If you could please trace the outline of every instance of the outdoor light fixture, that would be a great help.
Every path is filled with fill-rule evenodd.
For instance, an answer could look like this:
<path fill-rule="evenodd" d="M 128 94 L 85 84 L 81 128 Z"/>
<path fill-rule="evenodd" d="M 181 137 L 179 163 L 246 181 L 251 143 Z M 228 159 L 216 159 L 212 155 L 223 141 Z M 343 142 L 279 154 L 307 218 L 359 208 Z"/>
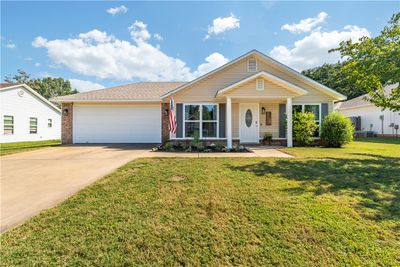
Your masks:
<path fill-rule="evenodd" d="M 169 109 L 167 107 L 164 111 L 164 115 L 167 116 L 169 112 Z"/>
<path fill-rule="evenodd" d="M 68 114 L 68 108 L 66 108 L 63 110 L 63 113 L 66 117 Z"/>
<path fill-rule="evenodd" d="M 263 114 L 265 114 L 265 110 L 266 111 L 264 107 L 262 107 L 261 112 Z"/>

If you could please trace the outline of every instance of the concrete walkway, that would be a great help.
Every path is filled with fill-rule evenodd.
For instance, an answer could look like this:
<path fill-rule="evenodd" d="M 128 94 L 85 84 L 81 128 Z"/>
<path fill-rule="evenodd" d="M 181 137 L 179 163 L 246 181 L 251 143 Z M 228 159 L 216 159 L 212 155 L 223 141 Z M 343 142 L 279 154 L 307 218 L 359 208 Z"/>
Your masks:
<path fill-rule="evenodd" d="M 251 148 L 251 152 L 237 153 L 184 153 L 150 152 L 151 145 L 83 145 L 81 146 L 64 146 L 48 148 L 6 156 L 0 157 L 1 167 L 0 180 L 1 202 L 1 232 L 21 223 L 45 209 L 52 207 L 66 199 L 78 191 L 121 166 L 134 159 L 142 157 L 292 157 L 275 149 L 259 147 Z"/>

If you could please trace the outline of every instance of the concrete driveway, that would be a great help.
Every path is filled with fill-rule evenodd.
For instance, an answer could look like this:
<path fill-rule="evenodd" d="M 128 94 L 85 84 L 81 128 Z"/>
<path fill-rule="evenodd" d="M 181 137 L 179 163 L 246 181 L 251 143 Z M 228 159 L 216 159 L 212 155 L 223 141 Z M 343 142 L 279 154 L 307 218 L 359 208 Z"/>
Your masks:
<path fill-rule="evenodd" d="M 1 232 L 6 230 L 25 221 L 32 216 L 38 214 L 41 210 L 49 208 L 64 200 L 81 189 L 126 163 L 136 158 L 148 156 L 150 145 L 120 145 L 100 146 L 84 145 L 82 146 L 63 146 L 44 149 L 7 156 L 1 157 L 1 173 L 0 177 L 1 203 Z"/>

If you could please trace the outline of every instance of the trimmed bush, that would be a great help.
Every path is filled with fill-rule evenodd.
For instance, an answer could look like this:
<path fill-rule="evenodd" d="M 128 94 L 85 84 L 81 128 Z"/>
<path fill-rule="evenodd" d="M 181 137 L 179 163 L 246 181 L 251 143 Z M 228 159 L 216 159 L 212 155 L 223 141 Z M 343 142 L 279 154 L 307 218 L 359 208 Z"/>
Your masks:
<path fill-rule="evenodd" d="M 323 120 L 321 132 L 321 138 L 324 144 L 328 147 L 335 147 L 337 148 L 352 141 L 353 137 L 354 129 L 350 119 L 337 112 L 333 112 L 326 116 Z"/>
<path fill-rule="evenodd" d="M 312 144 L 314 139 L 313 140 L 314 134 L 318 126 L 315 122 L 315 118 L 313 113 L 309 112 L 297 112 L 293 114 L 293 138 L 296 143 L 301 146 L 304 146 Z"/>

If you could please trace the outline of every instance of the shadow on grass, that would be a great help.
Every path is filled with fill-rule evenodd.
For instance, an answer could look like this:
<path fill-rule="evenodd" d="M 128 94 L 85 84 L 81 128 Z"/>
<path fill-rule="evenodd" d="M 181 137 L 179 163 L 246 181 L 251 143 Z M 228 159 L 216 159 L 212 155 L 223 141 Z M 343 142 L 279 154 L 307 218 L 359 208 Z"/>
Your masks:
<path fill-rule="evenodd" d="M 338 195 L 345 195 L 356 197 L 360 200 L 356 207 L 365 211 L 365 208 L 371 209 L 366 216 L 370 219 L 377 220 L 393 220 L 398 221 L 396 228 L 400 228 L 400 158 L 379 156 L 371 154 L 359 154 L 370 158 L 354 159 L 342 159 L 334 158 L 299 160 L 295 160 L 281 159 L 274 162 L 268 161 L 264 161 L 253 164 L 238 166 L 229 165 L 228 167 L 235 171 L 250 172 L 258 176 L 264 176 L 270 174 L 276 174 L 281 175 L 287 179 L 295 180 L 301 182 L 300 186 L 290 190 L 290 194 L 302 194 L 310 192 L 316 195 L 321 195 L 327 193 L 332 193 Z"/>

